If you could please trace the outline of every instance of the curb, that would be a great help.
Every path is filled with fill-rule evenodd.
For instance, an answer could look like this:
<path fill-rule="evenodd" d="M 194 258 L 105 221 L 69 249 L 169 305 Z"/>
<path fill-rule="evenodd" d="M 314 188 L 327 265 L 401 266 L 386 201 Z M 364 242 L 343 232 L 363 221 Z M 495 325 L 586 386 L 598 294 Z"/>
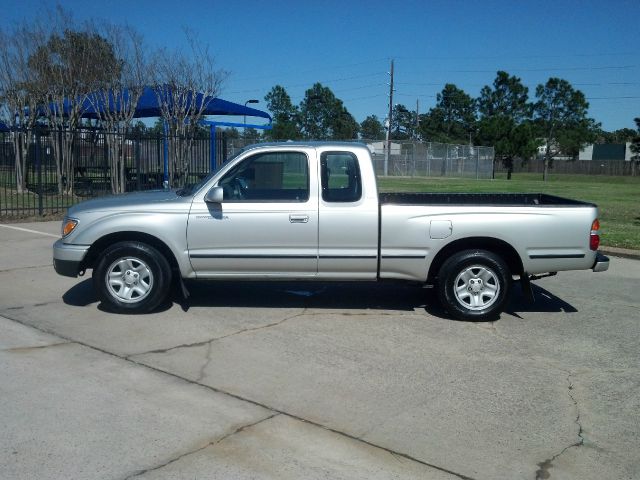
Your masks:
<path fill-rule="evenodd" d="M 635 250 L 613 247 L 601 246 L 598 250 L 604 254 L 619 257 L 627 258 L 631 259 L 640 260 L 640 250 Z"/>

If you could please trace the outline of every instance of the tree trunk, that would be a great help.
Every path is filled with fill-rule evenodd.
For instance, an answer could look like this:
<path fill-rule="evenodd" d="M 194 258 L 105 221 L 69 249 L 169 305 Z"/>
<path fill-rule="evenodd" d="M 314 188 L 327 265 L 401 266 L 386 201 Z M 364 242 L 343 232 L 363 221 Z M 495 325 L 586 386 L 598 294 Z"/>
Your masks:
<path fill-rule="evenodd" d="M 73 149 L 74 145 L 75 132 L 69 129 L 63 137 L 63 149 L 64 155 L 63 159 L 64 169 L 64 174 L 67 182 L 65 191 L 69 196 L 74 194 L 75 161 Z"/>
<path fill-rule="evenodd" d="M 62 138 L 63 133 L 61 128 L 56 129 L 52 129 L 50 133 L 50 137 L 53 148 L 54 157 L 56 170 L 57 182 L 57 190 L 60 195 L 64 192 L 64 180 L 62 156 Z"/>
<path fill-rule="evenodd" d="M 24 193 L 26 189 L 25 172 L 24 151 L 22 147 L 23 139 L 22 137 L 27 134 L 23 132 L 15 131 L 11 133 L 14 152 L 15 178 L 16 182 L 16 189 L 17 193 Z"/>
<path fill-rule="evenodd" d="M 507 180 L 511 180 L 512 176 L 514 161 L 513 157 L 503 157 L 503 165 L 505 165 L 507 169 Z"/>
<path fill-rule="evenodd" d="M 125 136 L 118 133 L 107 133 L 105 136 L 107 144 L 110 177 L 111 189 L 113 194 L 118 194 L 125 193 L 126 189 L 126 178 L 125 159 L 126 153 L 124 147 L 126 143 Z"/>

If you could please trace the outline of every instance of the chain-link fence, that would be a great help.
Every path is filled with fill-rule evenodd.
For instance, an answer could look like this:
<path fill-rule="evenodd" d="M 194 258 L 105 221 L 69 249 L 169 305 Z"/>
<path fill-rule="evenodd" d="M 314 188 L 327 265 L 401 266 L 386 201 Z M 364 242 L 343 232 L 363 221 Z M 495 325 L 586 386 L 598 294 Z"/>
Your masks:
<path fill-rule="evenodd" d="M 489 147 L 435 143 L 403 142 L 391 142 L 387 161 L 386 156 L 386 142 L 377 142 L 366 142 L 372 152 L 375 170 L 378 175 L 383 175 L 385 171 L 385 161 L 387 174 L 391 176 L 411 176 L 465 178 L 487 179 L 492 177 L 493 169 L 494 151 L 493 147 Z"/>
<path fill-rule="evenodd" d="M 384 175 L 386 161 L 387 165 L 386 171 L 388 176 L 408 176 L 490 179 L 493 175 L 494 147 L 447 144 L 430 142 L 394 141 L 390 142 L 389 155 L 386 160 L 386 142 L 378 140 L 356 140 L 366 144 L 371 152 L 376 174 L 380 176 Z M 227 157 L 231 156 L 247 145 L 254 143 L 259 143 L 259 139 L 247 139 L 240 138 L 227 140 Z"/>

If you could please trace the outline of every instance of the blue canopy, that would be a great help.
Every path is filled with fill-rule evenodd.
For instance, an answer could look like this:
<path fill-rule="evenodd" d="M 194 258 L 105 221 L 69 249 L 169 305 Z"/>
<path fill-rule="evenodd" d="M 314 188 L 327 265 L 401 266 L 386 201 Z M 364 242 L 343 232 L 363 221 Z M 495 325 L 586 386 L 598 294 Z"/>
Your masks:
<path fill-rule="evenodd" d="M 9 132 L 10 130 L 8 126 L 4 123 L 0 121 L 0 132 Z"/>
<path fill-rule="evenodd" d="M 194 101 L 196 107 L 206 105 L 202 115 L 251 116 L 265 118 L 271 122 L 271 116 L 265 112 L 218 98 L 209 96 L 199 93 L 188 92 L 184 100 L 189 108 Z M 103 95 L 96 93 L 90 95 L 91 99 L 84 99 L 82 118 L 98 118 L 99 112 L 108 111 L 118 111 L 125 104 L 129 102 L 129 91 L 125 90 L 121 98 L 110 92 L 106 100 Z M 156 91 L 153 87 L 145 86 L 136 106 L 134 118 L 158 117 L 163 116 Z M 166 95 L 166 101 L 171 102 L 171 91 L 169 86 L 160 91 L 160 95 Z M 67 115 L 71 109 L 71 103 L 66 98 L 63 104 L 63 115 Z M 52 103 L 48 106 L 53 111 L 58 112 L 58 106 Z M 44 114 L 46 109 L 40 108 L 39 114 Z"/>

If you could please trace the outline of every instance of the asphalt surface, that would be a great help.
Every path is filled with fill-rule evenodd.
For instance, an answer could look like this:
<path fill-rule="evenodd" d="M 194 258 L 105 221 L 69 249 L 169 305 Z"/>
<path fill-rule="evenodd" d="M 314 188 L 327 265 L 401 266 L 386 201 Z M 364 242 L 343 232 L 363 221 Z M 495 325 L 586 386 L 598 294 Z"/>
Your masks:
<path fill-rule="evenodd" d="M 77 279 L 58 277 L 51 266 L 51 246 L 60 229 L 58 221 L 0 226 L 0 478 L 97 479 L 167 478 L 184 479 L 635 479 L 640 478 L 640 316 L 639 311 L 640 260 L 613 257 L 609 272 L 567 272 L 535 282 L 536 302 L 528 305 L 517 287 L 507 312 L 496 322 L 474 324 L 447 319 L 425 290 L 393 284 L 221 283 L 188 285 L 193 296 L 186 302 L 178 298 L 154 314 L 137 316 L 114 315 L 100 309 L 89 276 Z"/>

